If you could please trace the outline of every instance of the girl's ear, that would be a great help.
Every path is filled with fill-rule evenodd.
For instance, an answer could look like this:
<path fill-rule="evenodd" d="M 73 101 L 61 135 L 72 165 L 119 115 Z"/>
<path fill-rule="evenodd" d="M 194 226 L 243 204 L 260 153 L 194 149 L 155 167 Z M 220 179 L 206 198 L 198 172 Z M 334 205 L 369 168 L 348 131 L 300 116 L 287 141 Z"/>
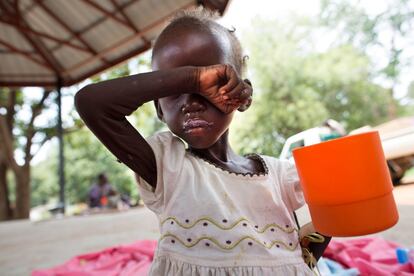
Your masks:
<path fill-rule="evenodd" d="M 164 122 L 163 115 L 163 113 L 160 105 L 158 100 L 154 100 L 154 105 L 157 113 L 157 117 L 162 121 Z"/>
<path fill-rule="evenodd" d="M 250 106 L 252 102 L 253 90 L 251 82 L 249 79 L 244 79 L 244 81 L 246 85 L 249 89 L 250 93 L 250 97 L 247 99 L 245 101 L 238 109 L 238 111 L 243 112 L 247 110 Z"/>

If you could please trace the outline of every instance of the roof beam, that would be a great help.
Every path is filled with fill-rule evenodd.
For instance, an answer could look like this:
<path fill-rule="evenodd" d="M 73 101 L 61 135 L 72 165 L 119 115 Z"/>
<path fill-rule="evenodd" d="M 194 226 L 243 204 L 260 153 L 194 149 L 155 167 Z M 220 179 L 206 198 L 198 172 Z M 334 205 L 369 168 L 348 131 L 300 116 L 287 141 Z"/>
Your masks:
<path fill-rule="evenodd" d="M 91 72 L 88 72 L 83 75 L 82 75 L 68 83 L 64 84 L 67 85 L 71 85 L 79 82 L 87 78 L 97 74 L 107 69 L 131 58 L 151 48 L 151 44 L 144 44 L 143 46 L 133 51 L 128 53 L 126 56 L 122 56 L 110 61 L 109 62 L 110 66 L 102 66 L 95 69 Z"/>
<path fill-rule="evenodd" d="M 136 32 L 133 26 L 132 26 L 123 20 L 122 20 L 114 15 L 117 13 L 113 13 L 109 11 L 108 11 L 95 2 L 93 2 L 90 0 L 83 0 L 84 3 L 94 8 L 110 18 L 126 27 L 134 32 Z"/>
<path fill-rule="evenodd" d="M 38 5 L 51 17 L 61 26 L 69 33 L 82 43 L 88 50 L 91 54 L 96 55 L 97 53 L 97 51 L 92 48 L 79 34 L 74 32 L 64 21 L 55 14 L 44 4 L 42 0 L 35 0 Z"/>
<path fill-rule="evenodd" d="M 111 0 L 112 5 L 114 6 L 115 10 L 119 12 L 128 24 L 132 29 L 135 33 L 139 32 L 138 28 L 136 28 L 136 27 L 130 19 L 125 13 L 122 7 L 120 7 L 116 1 L 117 0 Z"/>
<path fill-rule="evenodd" d="M 53 36 L 46 33 L 40 32 L 30 28 L 30 27 L 21 26 L 18 21 L 14 20 L 15 21 L 10 21 L 6 19 L 2 18 L 0 18 L 0 22 L 12 26 L 21 30 L 21 31 L 28 32 L 41 37 L 47 39 L 54 41 L 60 44 L 63 44 L 69 47 L 89 53 L 89 50 L 83 47 L 73 44 L 68 41 L 66 41 L 63 39 L 57 38 Z"/>
<path fill-rule="evenodd" d="M 7 16 L 10 16 L 10 11 L 11 13 L 10 7 L 10 3 L 6 1 L 0 1 L 0 7 L 2 11 L 3 14 Z"/>
<path fill-rule="evenodd" d="M 34 2 L 30 2 L 27 6 L 26 8 L 21 10 L 22 14 L 26 14 L 26 13 L 31 11 L 36 5 L 36 3 Z"/>
<path fill-rule="evenodd" d="M 105 55 L 118 49 L 124 45 L 125 44 L 141 36 L 138 34 L 134 34 L 131 36 L 127 37 L 122 40 L 111 46 L 106 48 L 99 52 L 99 54 L 95 56 L 93 56 L 80 62 L 65 70 L 66 73 L 70 73 L 84 66 Z M 148 44 L 150 43 L 145 43 Z"/>
<path fill-rule="evenodd" d="M 26 52 L 17 48 L 16 48 L 12 45 L 0 39 L 0 44 L 11 50 L 11 52 L 21 55 L 30 60 L 41 66 L 46 68 L 50 70 L 50 67 L 42 61 L 35 58 L 33 56 Z"/>
<path fill-rule="evenodd" d="M 48 87 L 52 88 L 56 86 L 56 81 L 41 81 L 37 82 L 29 81 L 18 81 L 14 82 L 6 81 L 1 80 L 2 75 L 0 75 L 0 87 L 20 87 L 31 86 L 44 87 Z"/>
<path fill-rule="evenodd" d="M 29 77 L 38 78 L 48 78 L 53 77 L 54 79 L 54 75 L 50 73 L 12 73 L 0 73 L 0 79 L 4 77 L 5 78 L 31 78 Z"/>
<path fill-rule="evenodd" d="M 104 21 L 108 19 L 108 17 L 100 17 L 95 21 L 90 24 L 83 29 L 77 32 L 77 33 L 81 35 L 87 32 L 91 29 L 98 25 Z M 123 9 L 127 8 L 129 6 L 137 1 L 138 0 L 130 0 L 130 1 L 123 4 L 120 7 Z M 74 36 L 70 36 L 67 40 L 67 41 L 71 41 L 73 37 Z M 60 47 L 57 47 L 52 50 L 56 50 Z M 117 13 L 115 12 L 111 13 L 113 14 Z M 1 0 L 0 1 L 1 3 Z"/>
<path fill-rule="evenodd" d="M 49 68 L 51 70 L 57 75 L 59 75 L 63 68 L 55 58 L 55 57 L 50 54 L 44 44 L 40 40 L 33 37 L 29 34 L 23 32 L 22 34 L 31 45 L 36 49 L 39 54 L 43 59 L 45 63 Z M 20 8 L 16 5 L 10 6 L 10 2 L 0 1 L 0 5 L 4 10 L 8 17 L 15 18 L 19 21 L 19 24 L 27 27 L 29 25 L 25 21 L 23 17 L 19 17 L 20 13 L 16 8 Z"/>
<path fill-rule="evenodd" d="M 182 7 L 176 9 L 149 25 L 144 28 L 138 33 L 132 35 L 107 48 L 102 50 L 97 56 L 93 56 L 83 61 L 76 64 L 69 68 L 64 72 L 69 73 L 70 73 L 87 64 L 93 61 L 101 55 L 106 55 L 106 54 L 118 49 L 118 48 L 123 46 L 125 44 L 139 37 L 142 39 L 142 36 L 146 33 L 157 27 L 157 26 L 163 22 L 172 15 L 178 10 L 185 9 L 194 6 L 194 4 L 192 3 L 187 3 L 187 4 L 182 6 Z M 147 42 L 146 44 L 150 45 L 150 42 Z"/>
<path fill-rule="evenodd" d="M 80 31 L 76 32 L 76 34 L 72 32 L 69 37 L 68 39 L 64 40 L 64 42 L 70 42 L 75 36 L 77 34 L 81 36 L 82 35 L 91 29 L 98 25 L 104 21 L 108 19 L 108 17 L 104 16 L 102 16 L 95 21 L 90 24 Z M 121 9 L 125 9 L 131 5 L 137 2 L 137 0 L 131 0 L 119 6 Z M 62 45 L 63 44 L 60 44 L 55 47 L 54 47 L 50 50 L 53 52 L 59 49 Z M 113 12 L 110 14 L 116 14 L 117 11 Z M 144 36 L 142 39 L 145 40 Z M 0 0 L 0 5 L 1 3 L 1 1 L 3 0 Z M 35 0 L 35 1 L 39 1 L 39 0 Z M 86 51 L 89 52 L 90 54 L 90 51 Z M 40 0 L 40 1 L 44 1 L 42 0 Z M 103 61 L 106 62 L 106 61 L 107 60 Z"/>
<path fill-rule="evenodd" d="M 23 33 L 23 35 L 26 39 L 37 51 L 42 57 L 44 60 L 49 66 L 51 70 L 55 72 L 56 75 L 60 75 L 63 69 L 63 68 L 53 55 L 51 55 L 48 51 L 46 46 L 36 38 L 32 37 L 27 33 Z"/>
<path fill-rule="evenodd" d="M 21 16 L 20 10 L 19 7 L 19 0 L 11 0 L 13 1 L 13 5 L 16 12 L 17 17 L 20 18 Z"/>
<path fill-rule="evenodd" d="M 134 24 L 128 16 L 124 11 L 124 7 L 119 6 L 116 0 L 111 0 L 111 2 L 115 9 L 117 11 L 121 14 L 126 21 L 131 27 L 135 32 L 136 33 L 140 33 L 140 31 Z M 142 38 L 145 43 L 149 43 L 149 42 L 143 35 Z"/>

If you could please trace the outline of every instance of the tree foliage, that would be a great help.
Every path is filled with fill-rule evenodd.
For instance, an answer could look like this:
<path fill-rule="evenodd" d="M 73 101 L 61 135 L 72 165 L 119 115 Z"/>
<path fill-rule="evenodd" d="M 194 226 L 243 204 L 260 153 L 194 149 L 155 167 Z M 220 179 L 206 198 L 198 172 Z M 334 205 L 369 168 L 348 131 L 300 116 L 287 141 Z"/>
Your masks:
<path fill-rule="evenodd" d="M 39 97 L 32 96 L 30 97 L 24 96 L 21 89 L 15 89 L 1 88 L 0 91 L 0 220 L 6 220 L 16 218 L 28 218 L 30 209 L 30 186 L 31 168 L 30 163 L 32 159 L 45 142 L 55 135 L 54 127 L 47 121 L 39 125 L 38 120 L 43 111 L 49 109 L 51 102 L 50 97 L 52 93 L 49 89 L 41 92 Z M 13 177 L 9 177 L 9 173 L 13 173 Z"/>
<path fill-rule="evenodd" d="M 412 1 L 408 0 L 379 1 L 377 5 L 381 7 L 374 10 L 368 10 L 363 1 L 351 0 L 322 0 L 321 5 L 320 20 L 321 26 L 328 28 L 333 36 L 332 44 L 337 45 L 350 44 L 370 57 L 373 65 L 372 73 L 377 79 L 388 82 L 387 87 L 392 95 L 397 97 L 395 87 L 400 84 L 402 73 L 412 65 L 413 55 L 410 47 L 414 38 L 414 32 L 412 32 L 414 21 L 414 6 Z M 390 116 L 394 117 L 398 115 L 398 104 L 394 102 L 390 104 Z"/>
<path fill-rule="evenodd" d="M 92 135 L 88 129 L 82 127 L 82 129 L 66 135 L 64 140 L 65 152 L 66 201 L 70 204 L 86 201 L 88 192 L 92 184 L 96 182 L 98 173 L 105 172 L 113 186 L 121 193 L 130 195 L 137 200 L 137 189 L 131 172 L 125 168 L 123 164 L 118 163 L 116 159 L 101 143 L 96 137 Z M 33 206 L 50 202 L 57 201 L 58 191 L 58 182 L 57 167 L 58 169 L 57 147 L 53 147 L 53 149 L 46 160 L 38 164 L 34 169 L 32 181 L 32 202 Z"/>
<path fill-rule="evenodd" d="M 253 105 L 246 115 L 242 125 L 237 127 L 237 136 L 235 140 L 242 152 L 258 151 L 267 154 L 277 156 L 286 138 L 303 130 L 320 125 L 325 120 L 331 118 L 341 122 L 350 130 L 368 124 L 376 125 L 388 118 L 387 107 L 393 100 L 388 90 L 374 83 L 371 74 L 371 62 L 368 56 L 354 46 L 347 44 L 332 47 L 322 52 L 316 49 L 313 32 L 315 25 L 304 20 L 283 24 L 275 21 L 261 20 L 256 20 L 250 31 L 243 36 L 244 45 L 249 51 L 249 59 L 248 66 L 251 73 L 255 93 Z"/>

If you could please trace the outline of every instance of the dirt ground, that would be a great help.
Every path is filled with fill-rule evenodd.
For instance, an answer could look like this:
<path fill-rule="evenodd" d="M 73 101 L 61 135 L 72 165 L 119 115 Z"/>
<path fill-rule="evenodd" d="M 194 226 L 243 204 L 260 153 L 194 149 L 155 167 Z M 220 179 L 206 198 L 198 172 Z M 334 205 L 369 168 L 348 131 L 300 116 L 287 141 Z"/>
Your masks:
<path fill-rule="evenodd" d="M 76 255 L 95 251 L 116 245 L 133 242 L 140 239 L 158 239 L 158 222 L 154 215 L 143 207 L 117 213 L 102 214 L 80 217 L 74 217 L 51 220 L 35 223 L 26 220 L 0 223 L 0 276 L 27 275 L 34 269 L 51 267 L 62 263 Z M 400 217 L 398 224 L 389 230 L 376 234 L 388 240 L 396 242 L 406 246 L 414 246 L 414 184 L 406 184 L 393 189 L 398 206 Z M 299 221 L 304 222 L 309 221 L 308 211 L 304 208 L 299 211 Z"/>

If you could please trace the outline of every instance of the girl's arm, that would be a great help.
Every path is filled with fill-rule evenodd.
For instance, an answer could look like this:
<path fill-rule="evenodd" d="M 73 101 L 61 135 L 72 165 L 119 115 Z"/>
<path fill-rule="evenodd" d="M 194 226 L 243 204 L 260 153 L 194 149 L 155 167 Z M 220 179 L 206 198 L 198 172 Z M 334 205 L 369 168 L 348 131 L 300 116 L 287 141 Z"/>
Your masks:
<path fill-rule="evenodd" d="M 84 122 L 106 147 L 122 162 L 155 188 L 157 179 L 156 163 L 154 153 L 149 145 L 133 126 L 129 123 L 125 117 L 129 115 L 140 106 L 149 101 L 177 94 L 188 93 L 193 93 L 197 90 L 198 84 L 198 71 L 196 67 L 182 67 L 174 69 L 158 71 L 130 76 L 89 85 L 81 89 L 75 96 L 75 106 Z"/>
<path fill-rule="evenodd" d="M 129 115 L 139 107 L 146 102 L 169 96 L 188 93 L 198 93 L 205 97 L 223 112 L 231 112 L 240 106 L 251 94 L 251 87 L 246 87 L 231 65 L 215 65 L 206 67 L 195 67 L 189 66 L 140 74 L 89 85 L 81 89 L 75 96 L 75 105 L 84 122 L 106 147 L 122 162 L 155 188 L 157 181 L 156 163 L 154 153 L 149 145 L 133 126 L 124 117 Z"/>

